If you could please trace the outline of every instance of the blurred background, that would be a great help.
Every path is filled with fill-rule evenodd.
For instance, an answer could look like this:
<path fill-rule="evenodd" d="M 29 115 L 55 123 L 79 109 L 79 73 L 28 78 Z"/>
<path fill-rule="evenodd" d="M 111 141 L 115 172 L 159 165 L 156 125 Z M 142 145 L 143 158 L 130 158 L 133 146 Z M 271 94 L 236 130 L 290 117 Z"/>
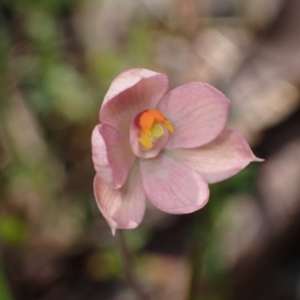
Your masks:
<path fill-rule="evenodd" d="M 137 230 L 126 231 L 126 238 L 135 258 L 135 265 L 139 280 L 162 300 L 300 300 L 300 75 L 300 0 L 294 0 L 12 0 L 0 0 L 0 300 L 7 300 L 87 300 L 135 300 L 135 296 L 124 280 L 123 270 L 115 240 L 96 206 L 93 194 L 92 183 L 95 172 L 92 165 L 90 139 L 92 130 L 97 123 L 100 105 L 112 79 L 127 68 L 142 67 L 168 74 L 171 80 L 171 88 L 190 81 L 208 82 L 224 92 L 232 100 L 230 126 L 238 130 L 246 137 L 257 156 L 267 159 L 263 164 L 253 163 L 236 176 L 224 182 L 212 185 L 210 201 L 204 209 L 190 215 L 178 216 L 166 215 L 149 205 L 144 222 Z"/>

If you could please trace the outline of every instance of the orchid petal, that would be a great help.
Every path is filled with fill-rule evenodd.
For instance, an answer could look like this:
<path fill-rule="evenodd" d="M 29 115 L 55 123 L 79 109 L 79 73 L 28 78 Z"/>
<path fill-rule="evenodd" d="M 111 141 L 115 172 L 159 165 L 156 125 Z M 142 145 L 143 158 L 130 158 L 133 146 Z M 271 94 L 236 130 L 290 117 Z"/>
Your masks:
<path fill-rule="evenodd" d="M 262 161 L 255 157 L 245 139 L 237 132 L 231 129 L 227 128 L 213 141 L 206 145 L 198 148 L 188 149 L 176 149 L 168 150 L 164 153 L 170 157 L 187 166 L 192 168 L 202 174 L 209 183 L 214 183 L 228 178 L 236 174 L 253 161 Z"/>
<path fill-rule="evenodd" d="M 165 148 L 192 148 L 201 146 L 215 139 L 223 130 L 227 121 L 229 105 L 229 100 L 220 92 L 211 86 L 207 84 L 199 82 L 193 82 L 181 86 L 173 90 L 166 95 L 159 104 L 158 108 L 172 124 L 175 130 L 168 143 Z"/>
<path fill-rule="evenodd" d="M 138 168 L 134 167 L 131 171 L 127 181 L 120 189 L 114 189 L 104 183 L 98 175 L 95 176 L 94 183 L 94 191 L 98 207 L 107 221 L 114 236 L 116 229 L 120 228 L 125 229 L 129 229 L 136 228 L 141 222 L 143 218 L 145 210 L 145 197 Z"/>
<path fill-rule="evenodd" d="M 134 163 L 135 157 L 131 149 L 130 143 L 128 138 L 109 125 L 102 124 L 97 126 L 96 126 L 92 134 L 92 150 L 95 169 L 99 177 L 107 184 L 115 188 L 120 188 L 125 183 L 130 169 Z"/>
<path fill-rule="evenodd" d="M 157 207 L 164 212 L 175 214 L 183 214 L 193 212 L 203 207 L 207 203 L 209 195 L 209 191 L 207 183 L 203 177 L 199 173 L 184 165 L 179 163 L 164 155 L 160 155 L 153 159 L 140 160 L 140 165 L 144 190 L 148 199 Z"/>
<path fill-rule="evenodd" d="M 155 108 L 160 100 L 162 99 L 168 88 L 169 80 L 166 75 L 143 69 L 133 69 L 119 75 L 113 82 L 108 92 L 105 97 L 100 113 L 100 119 L 101 123 L 109 124 L 123 133 L 128 134 L 131 121 L 133 120 L 136 115 L 143 111 Z"/>

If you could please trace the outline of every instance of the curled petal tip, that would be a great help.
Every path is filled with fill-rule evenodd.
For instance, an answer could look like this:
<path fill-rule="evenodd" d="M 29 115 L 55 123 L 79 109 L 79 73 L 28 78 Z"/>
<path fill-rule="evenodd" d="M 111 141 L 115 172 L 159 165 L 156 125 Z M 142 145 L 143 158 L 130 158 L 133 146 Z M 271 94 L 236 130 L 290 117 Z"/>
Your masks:
<path fill-rule="evenodd" d="M 261 162 L 265 161 L 265 159 L 259 158 L 255 156 L 254 155 L 253 162 Z"/>
<path fill-rule="evenodd" d="M 111 227 L 112 234 L 114 237 L 116 233 L 116 229 L 118 228 L 115 228 Z"/>
<path fill-rule="evenodd" d="M 118 230 L 118 226 L 117 222 L 116 222 L 106 214 L 104 213 L 106 212 L 99 210 L 101 211 L 109 226 L 111 230 L 113 236 L 115 236 L 116 232 L 117 228 Z"/>

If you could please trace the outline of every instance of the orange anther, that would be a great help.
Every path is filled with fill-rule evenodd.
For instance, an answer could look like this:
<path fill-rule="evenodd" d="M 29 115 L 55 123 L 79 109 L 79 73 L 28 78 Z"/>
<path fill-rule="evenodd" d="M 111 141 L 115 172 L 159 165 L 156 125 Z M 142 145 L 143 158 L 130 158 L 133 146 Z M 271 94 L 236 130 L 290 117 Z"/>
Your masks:
<path fill-rule="evenodd" d="M 162 123 L 166 120 L 165 119 L 163 115 L 160 111 L 156 110 L 147 110 L 141 114 L 138 122 L 142 130 L 150 134 L 151 129 L 153 125 L 155 122 Z"/>

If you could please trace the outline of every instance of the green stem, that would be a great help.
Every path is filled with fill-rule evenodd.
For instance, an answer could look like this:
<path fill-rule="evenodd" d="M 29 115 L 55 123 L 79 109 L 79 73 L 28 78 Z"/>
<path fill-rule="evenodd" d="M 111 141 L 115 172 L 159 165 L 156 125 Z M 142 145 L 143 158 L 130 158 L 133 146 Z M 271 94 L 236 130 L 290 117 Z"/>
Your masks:
<path fill-rule="evenodd" d="M 117 240 L 120 251 L 122 261 L 125 273 L 126 279 L 128 283 L 138 296 L 141 300 L 150 300 L 150 296 L 145 292 L 136 278 L 133 268 L 132 258 L 130 254 L 129 250 L 126 244 L 124 236 L 122 230 L 117 230 L 116 235 L 116 240 Z"/>

